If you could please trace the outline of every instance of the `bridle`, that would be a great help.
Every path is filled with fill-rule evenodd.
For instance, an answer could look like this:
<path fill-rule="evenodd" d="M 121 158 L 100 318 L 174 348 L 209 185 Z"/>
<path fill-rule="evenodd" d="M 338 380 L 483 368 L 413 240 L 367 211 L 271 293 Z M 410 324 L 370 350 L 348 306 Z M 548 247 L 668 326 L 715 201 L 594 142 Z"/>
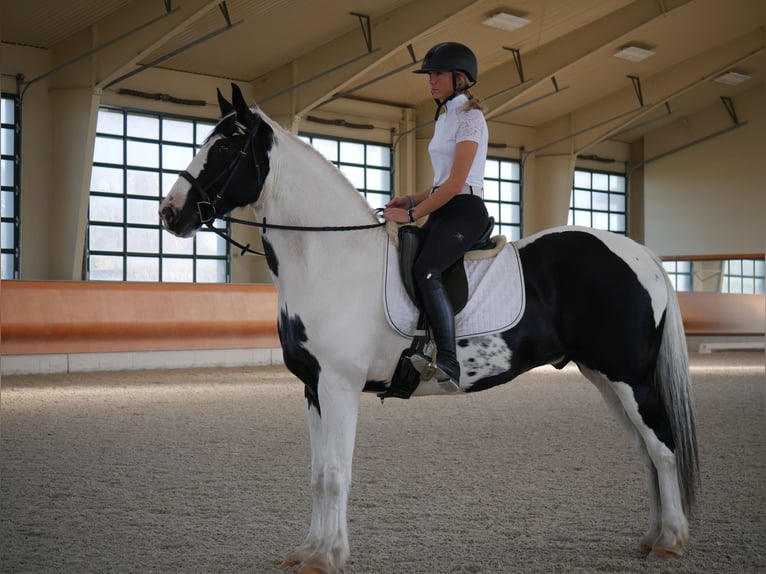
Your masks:
<path fill-rule="evenodd" d="M 216 215 L 216 205 L 230 184 L 242 161 L 247 157 L 249 149 L 253 144 L 262 120 L 258 115 L 254 124 L 250 129 L 236 121 L 235 125 L 245 133 L 247 137 L 242 147 L 224 170 L 209 182 L 206 186 L 202 186 L 200 182 L 186 170 L 180 172 L 179 176 L 185 179 L 197 192 L 202 197 L 202 201 L 197 202 L 197 211 L 201 222 L 211 228 Z M 258 185 L 262 185 L 260 164 L 253 148 L 252 154 Z M 226 178 L 216 195 L 211 199 L 209 190 L 217 184 L 224 176 Z"/>
<path fill-rule="evenodd" d="M 216 217 L 216 204 L 220 201 L 242 162 L 250 152 L 253 158 L 257 182 L 260 187 L 264 184 L 261 178 L 261 168 L 253 145 L 262 121 L 260 117 L 256 114 L 254 126 L 248 128 L 235 120 L 235 125 L 248 135 L 242 147 L 223 171 L 204 186 L 195 177 L 185 170 L 180 172 L 179 176 L 186 180 L 197 192 L 203 199 L 197 203 L 197 211 L 201 222 L 220 237 L 241 250 L 241 254 L 250 253 L 262 256 L 267 254 L 249 248 L 251 244 L 242 245 L 223 230 L 217 228 L 212 224 Z M 272 229 L 294 231 L 346 231 L 370 229 L 384 226 L 385 222 L 364 225 L 344 226 L 304 226 L 284 225 L 267 223 L 265 219 L 261 222 L 256 222 L 238 219 L 227 216 L 219 217 L 226 222 L 258 227 L 265 233 L 267 229 Z M 209 191 L 219 180 L 226 178 L 215 196 L 211 199 Z M 375 214 L 381 213 L 383 209 L 377 209 Z M 228 115 L 236 115 L 235 111 Z"/>

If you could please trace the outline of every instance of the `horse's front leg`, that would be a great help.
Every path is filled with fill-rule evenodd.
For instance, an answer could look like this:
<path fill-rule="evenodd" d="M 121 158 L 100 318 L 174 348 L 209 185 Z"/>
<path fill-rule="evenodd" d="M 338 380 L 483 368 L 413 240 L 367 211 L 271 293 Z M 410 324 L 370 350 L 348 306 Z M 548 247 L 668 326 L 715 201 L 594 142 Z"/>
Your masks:
<path fill-rule="evenodd" d="M 333 378 L 323 372 L 318 389 L 318 405 L 310 403 L 308 416 L 311 445 L 312 469 L 311 483 L 312 493 L 312 513 L 309 532 L 303 544 L 288 556 L 283 566 L 300 566 L 299 574 L 332 574 L 342 572 L 349 554 L 347 522 L 347 499 L 351 481 L 352 461 L 360 396 L 360 391 L 337 377 Z"/>

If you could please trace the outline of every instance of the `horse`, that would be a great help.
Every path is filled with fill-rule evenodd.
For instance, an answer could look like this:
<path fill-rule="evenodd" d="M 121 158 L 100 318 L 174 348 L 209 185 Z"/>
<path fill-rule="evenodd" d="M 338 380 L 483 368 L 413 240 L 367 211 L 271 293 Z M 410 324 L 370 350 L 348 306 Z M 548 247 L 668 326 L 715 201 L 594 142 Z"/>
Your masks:
<path fill-rule="evenodd" d="M 201 227 L 239 207 L 251 206 L 261 231 L 263 251 L 278 294 L 278 329 L 285 365 L 304 385 L 310 435 L 312 512 L 306 540 L 285 558 L 283 567 L 299 567 L 299 574 L 332 574 L 343 571 L 349 555 L 347 510 L 358 409 L 362 392 L 377 392 L 389 386 L 398 358 L 409 342 L 385 323 L 383 307 L 383 253 L 389 238 L 367 202 L 339 170 L 305 142 L 270 119 L 255 105 L 250 108 L 234 83 L 231 103 L 218 91 L 221 118 L 206 141 L 161 202 L 159 212 L 164 229 L 180 237 L 191 237 Z M 506 331 L 456 341 L 462 373 L 458 394 L 477 392 L 503 384 L 536 367 L 550 365 L 560 368 L 572 361 L 595 386 L 614 415 L 627 430 L 645 467 L 649 502 L 649 528 L 640 540 L 642 553 L 668 558 L 682 555 L 689 536 L 688 521 L 700 483 L 694 413 L 685 336 L 676 295 L 659 259 L 643 246 L 624 236 L 578 227 L 559 227 L 532 235 L 515 242 L 522 264 L 526 304 L 520 322 Z M 412 397 L 444 392 L 433 379 L 421 382 Z"/>

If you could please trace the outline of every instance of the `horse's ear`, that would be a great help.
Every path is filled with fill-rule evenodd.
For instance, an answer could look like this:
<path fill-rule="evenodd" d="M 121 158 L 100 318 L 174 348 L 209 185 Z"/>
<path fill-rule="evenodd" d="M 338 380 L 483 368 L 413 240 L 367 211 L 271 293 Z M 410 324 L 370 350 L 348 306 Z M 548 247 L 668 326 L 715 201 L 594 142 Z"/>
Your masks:
<path fill-rule="evenodd" d="M 236 84 L 232 83 L 232 97 L 233 109 L 236 110 L 238 120 L 245 125 L 249 125 L 253 116 L 252 112 L 246 102 L 240 89 Z"/>
<path fill-rule="evenodd" d="M 231 103 L 226 100 L 219 89 L 217 89 L 217 96 L 219 105 L 221 112 L 221 117 L 224 117 L 234 111 L 234 107 Z"/>

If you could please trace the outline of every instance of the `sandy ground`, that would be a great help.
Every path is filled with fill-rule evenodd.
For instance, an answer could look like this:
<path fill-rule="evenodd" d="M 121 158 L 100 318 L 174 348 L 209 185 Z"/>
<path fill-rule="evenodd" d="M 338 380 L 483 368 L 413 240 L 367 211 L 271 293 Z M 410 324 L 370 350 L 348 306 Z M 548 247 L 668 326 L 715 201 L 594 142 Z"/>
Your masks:
<path fill-rule="evenodd" d="M 574 370 L 539 369 L 508 385 L 469 397 L 378 401 L 372 394 L 362 401 L 349 515 L 352 555 L 347 572 L 397 574 L 555 572 L 685 573 L 766 572 L 764 357 L 762 353 L 692 355 L 694 390 L 697 404 L 703 490 L 685 558 L 668 562 L 644 558 L 636 549 L 648 521 L 643 470 L 621 427 L 611 418 L 598 393 Z M 156 371 L 3 378 L 0 408 L 0 569 L 3 573 L 92 572 L 283 572 L 277 564 L 305 535 L 310 513 L 308 436 L 302 385 L 282 368 Z"/>

